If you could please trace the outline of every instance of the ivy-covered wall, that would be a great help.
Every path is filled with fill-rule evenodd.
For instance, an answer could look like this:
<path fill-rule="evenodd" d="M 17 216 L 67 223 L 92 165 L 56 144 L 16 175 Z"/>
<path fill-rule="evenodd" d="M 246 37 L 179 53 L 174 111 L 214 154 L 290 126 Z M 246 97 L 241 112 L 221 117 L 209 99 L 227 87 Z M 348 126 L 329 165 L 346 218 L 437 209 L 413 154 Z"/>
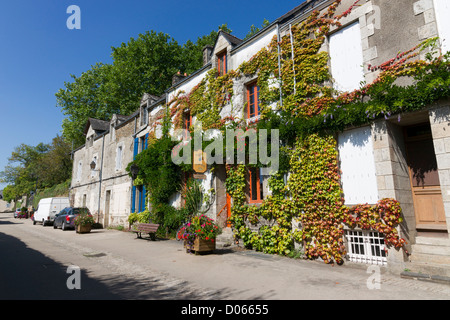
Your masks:
<path fill-rule="evenodd" d="M 450 96 L 450 79 L 448 55 L 429 54 L 426 60 L 419 60 L 420 55 L 435 50 L 436 39 L 432 39 L 401 50 L 385 62 L 375 65 L 366 65 L 365 73 L 372 75 L 375 80 L 352 92 L 338 92 L 334 89 L 329 67 L 329 54 L 323 49 L 330 31 L 340 27 L 342 21 L 358 8 L 360 0 L 345 8 L 340 8 L 341 1 L 336 1 L 321 12 L 314 11 L 300 23 L 291 26 L 293 43 L 289 33 L 279 39 L 275 36 L 267 47 L 263 48 L 250 59 L 222 76 L 218 76 L 216 69 L 209 70 L 204 78 L 189 92 L 181 91 L 169 101 L 167 108 L 175 129 L 181 127 L 183 114 L 187 109 L 195 119 L 202 121 L 203 129 L 215 128 L 223 131 L 228 128 L 278 129 L 280 133 L 282 164 L 278 173 L 272 176 L 269 181 L 270 193 L 260 205 L 249 205 L 246 200 L 246 165 L 227 165 L 226 189 L 232 198 L 232 216 L 230 220 L 236 238 L 241 239 L 246 246 L 269 253 L 287 255 L 292 253 L 296 243 L 301 244 L 306 257 L 312 259 L 320 258 L 324 261 L 341 263 L 346 253 L 343 236 L 344 227 L 376 230 L 383 234 L 388 248 L 404 249 L 405 241 L 398 233 L 398 226 L 403 220 L 401 208 L 398 201 L 388 198 L 371 205 L 365 204 L 349 207 L 344 205 L 337 151 L 336 133 L 347 128 L 369 124 L 378 119 L 400 118 L 405 113 L 423 109 L 433 102 Z M 262 117 L 255 123 L 248 123 L 245 119 L 245 105 L 233 105 L 244 84 L 251 79 L 257 79 Z M 409 85 L 399 85 L 401 79 L 408 79 Z"/>

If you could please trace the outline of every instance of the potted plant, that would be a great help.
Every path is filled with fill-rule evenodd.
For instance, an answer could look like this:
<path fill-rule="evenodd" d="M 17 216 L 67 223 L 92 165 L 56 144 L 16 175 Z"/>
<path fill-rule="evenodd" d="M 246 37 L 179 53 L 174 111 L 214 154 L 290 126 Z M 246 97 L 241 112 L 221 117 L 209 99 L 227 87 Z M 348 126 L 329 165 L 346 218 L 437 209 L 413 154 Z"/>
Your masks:
<path fill-rule="evenodd" d="M 178 240 L 183 240 L 187 252 L 195 251 L 196 254 L 202 252 L 211 252 L 215 250 L 216 242 L 216 236 L 220 234 L 221 230 L 219 226 L 215 223 L 213 219 L 209 218 L 206 215 L 202 214 L 192 218 L 180 228 L 177 234 Z"/>
<path fill-rule="evenodd" d="M 75 217 L 74 222 L 75 227 L 77 233 L 88 233 L 90 232 L 95 221 L 91 214 L 87 211 L 83 212 L 82 212 Z"/>

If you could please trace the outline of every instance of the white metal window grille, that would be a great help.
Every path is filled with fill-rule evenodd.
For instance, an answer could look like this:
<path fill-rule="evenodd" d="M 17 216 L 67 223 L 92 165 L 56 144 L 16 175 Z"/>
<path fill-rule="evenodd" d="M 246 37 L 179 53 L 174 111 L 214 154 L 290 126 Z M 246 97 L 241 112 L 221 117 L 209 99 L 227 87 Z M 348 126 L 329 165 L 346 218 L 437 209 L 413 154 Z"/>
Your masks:
<path fill-rule="evenodd" d="M 346 230 L 345 235 L 347 242 L 349 259 L 353 262 L 380 265 L 387 265 L 387 256 L 384 238 L 384 234 L 378 232 L 365 230 L 361 231 L 350 230 Z"/>

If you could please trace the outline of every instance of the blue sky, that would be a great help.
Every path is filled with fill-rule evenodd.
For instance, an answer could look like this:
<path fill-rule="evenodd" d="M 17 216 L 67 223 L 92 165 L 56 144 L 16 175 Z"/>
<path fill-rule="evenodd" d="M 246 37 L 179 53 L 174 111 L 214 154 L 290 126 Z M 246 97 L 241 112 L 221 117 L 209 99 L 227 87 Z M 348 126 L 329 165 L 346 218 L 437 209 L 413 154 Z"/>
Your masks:
<path fill-rule="evenodd" d="M 265 19 L 273 21 L 301 3 L 302 0 L 285 0 L 281 1 L 265 0 L 246 0 L 210 1 L 203 0 L 185 1 L 173 0 L 159 1 L 129 0 L 125 1 L 111 0 L 16 0 L 2 2 L 0 15 L 0 172 L 8 163 L 8 158 L 15 147 L 21 144 L 36 145 L 41 142 L 49 144 L 56 135 L 61 133 L 61 124 L 64 116 L 56 104 L 55 92 L 64 87 L 64 82 L 71 81 L 70 74 L 78 76 L 97 62 L 110 63 L 111 47 L 116 47 L 148 30 L 167 33 L 183 45 L 188 39 L 195 41 L 198 37 L 209 33 L 226 22 L 236 37 L 244 38 L 252 24 L 259 27 Z M 70 15 L 66 11 L 70 5 L 78 5 L 81 10 L 81 30 L 69 30 L 65 24 Z M 0 190 L 6 185 L 0 184 Z"/>

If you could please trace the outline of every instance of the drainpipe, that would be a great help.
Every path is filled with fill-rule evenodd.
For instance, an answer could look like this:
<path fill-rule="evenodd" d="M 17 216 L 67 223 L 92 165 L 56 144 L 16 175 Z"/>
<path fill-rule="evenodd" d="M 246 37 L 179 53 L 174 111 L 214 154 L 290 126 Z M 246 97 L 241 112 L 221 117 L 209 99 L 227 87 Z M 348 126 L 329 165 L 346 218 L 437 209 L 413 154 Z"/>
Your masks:
<path fill-rule="evenodd" d="M 281 42 L 280 36 L 279 25 L 277 22 L 277 41 L 278 57 L 279 81 L 280 105 L 281 106 L 283 106 L 282 91 L 282 86 L 281 67 L 281 55 L 280 40 Z"/>
<path fill-rule="evenodd" d="M 295 68 L 295 64 L 294 57 L 295 59 L 294 53 L 293 38 L 291 24 L 289 24 L 290 33 L 291 49 L 292 61 L 293 65 L 294 83 L 294 94 L 296 94 L 296 83 Z"/>
<path fill-rule="evenodd" d="M 98 212 L 97 223 L 99 223 L 100 211 L 101 190 L 102 180 L 103 161 L 104 157 L 104 145 L 105 135 L 103 135 L 102 142 L 102 149 L 101 162 L 99 172 L 99 185 L 98 204 Z"/>

